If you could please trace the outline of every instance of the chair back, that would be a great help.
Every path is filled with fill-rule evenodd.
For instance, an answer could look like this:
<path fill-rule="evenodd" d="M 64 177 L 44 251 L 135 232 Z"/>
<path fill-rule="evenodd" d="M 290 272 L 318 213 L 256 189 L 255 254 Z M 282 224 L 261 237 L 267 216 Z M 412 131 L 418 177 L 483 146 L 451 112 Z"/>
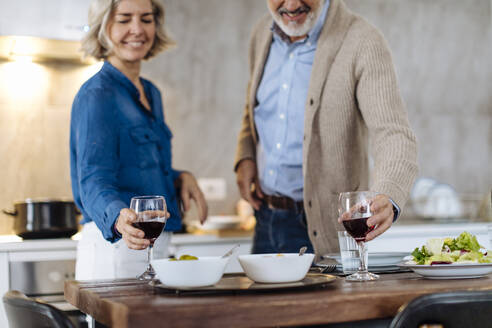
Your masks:
<path fill-rule="evenodd" d="M 425 324 L 432 324 L 441 325 L 446 328 L 455 328 L 472 327 L 476 328 L 485 327 L 492 328 L 492 290 L 488 291 L 470 291 L 450 292 L 430 294 L 419 297 L 408 303 L 395 317 L 390 324 L 390 328 L 417 328 Z"/>
<path fill-rule="evenodd" d="M 60 310 L 46 303 L 27 297 L 23 294 L 17 291 L 8 291 L 3 297 L 3 302 L 9 325 L 10 328 L 23 328 L 27 327 L 34 328 L 76 328 L 70 320 L 67 315 Z"/>

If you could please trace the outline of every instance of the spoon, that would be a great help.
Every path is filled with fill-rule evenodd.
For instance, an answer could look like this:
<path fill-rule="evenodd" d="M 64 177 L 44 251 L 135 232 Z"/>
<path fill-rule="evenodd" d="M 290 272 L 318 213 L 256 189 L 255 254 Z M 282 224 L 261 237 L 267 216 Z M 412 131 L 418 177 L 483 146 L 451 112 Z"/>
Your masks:
<path fill-rule="evenodd" d="M 304 246 L 300 248 L 299 252 L 299 256 L 301 256 L 306 252 L 307 248 L 308 247 Z"/>
<path fill-rule="evenodd" d="M 224 258 L 228 257 L 232 255 L 234 250 L 238 247 L 240 246 L 240 244 L 236 244 L 235 246 L 222 256 L 222 258 Z"/>

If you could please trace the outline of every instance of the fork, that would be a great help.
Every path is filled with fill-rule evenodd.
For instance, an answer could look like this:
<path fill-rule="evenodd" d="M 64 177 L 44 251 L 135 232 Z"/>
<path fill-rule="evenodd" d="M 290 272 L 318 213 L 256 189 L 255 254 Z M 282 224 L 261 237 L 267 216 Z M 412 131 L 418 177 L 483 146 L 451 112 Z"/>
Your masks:
<path fill-rule="evenodd" d="M 236 244 L 235 246 L 226 253 L 223 256 L 222 254 L 222 258 L 225 258 L 231 256 L 233 254 L 234 250 L 240 246 L 240 244 Z"/>
<path fill-rule="evenodd" d="M 319 273 L 328 273 L 333 272 L 336 268 L 336 264 L 329 264 L 325 266 L 315 266 L 311 267 L 310 271 L 312 272 Z"/>
<path fill-rule="evenodd" d="M 335 271 L 336 267 L 336 264 L 331 264 L 321 269 L 320 273 L 327 273 Z"/>

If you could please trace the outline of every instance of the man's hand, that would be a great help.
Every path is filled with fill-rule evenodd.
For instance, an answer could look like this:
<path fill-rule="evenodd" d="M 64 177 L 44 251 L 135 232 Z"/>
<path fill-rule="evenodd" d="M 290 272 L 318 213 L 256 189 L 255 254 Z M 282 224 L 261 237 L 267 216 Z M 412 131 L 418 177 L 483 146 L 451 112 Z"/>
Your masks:
<path fill-rule="evenodd" d="M 394 213 L 393 209 L 393 205 L 388 196 L 380 194 L 374 198 L 371 204 L 370 209 L 373 214 L 367 221 L 367 226 L 375 226 L 375 229 L 368 233 L 366 237 L 366 241 L 369 241 L 375 238 L 390 228 L 393 222 Z"/>
<path fill-rule="evenodd" d="M 177 185 L 180 190 L 180 196 L 183 203 L 184 210 L 187 211 L 191 208 L 191 199 L 194 199 L 197 209 L 200 222 L 203 224 L 207 218 L 208 208 L 205 198 L 195 178 L 191 173 L 187 172 L 181 173 L 176 182 Z"/>
<path fill-rule="evenodd" d="M 239 164 L 237 168 L 236 173 L 237 182 L 239 189 L 242 198 L 249 202 L 254 209 L 259 210 L 261 203 L 261 199 L 263 199 L 263 193 L 261 190 L 258 178 L 256 163 L 250 159 L 243 159 Z"/>
<path fill-rule="evenodd" d="M 367 221 L 367 226 L 376 228 L 367 234 L 365 241 L 369 241 L 375 238 L 381 234 L 388 229 L 389 229 L 393 222 L 394 213 L 393 209 L 393 205 L 390 200 L 388 196 L 382 194 L 378 194 L 370 203 L 370 210 L 372 215 Z M 343 223 L 343 221 L 350 220 L 354 212 L 360 211 L 360 204 L 351 208 L 349 212 L 342 213 L 338 220 L 339 223 Z M 362 211 L 365 212 L 366 210 Z"/>
<path fill-rule="evenodd" d="M 120 211 L 120 214 L 116 222 L 115 226 L 116 230 L 120 233 L 128 248 L 136 250 L 141 250 L 149 247 L 150 241 L 144 238 L 145 234 L 142 230 L 133 227 L 132 223 L 137 221 L 137 214 L 133 210 L 128 208 L 125 208 Z"/>

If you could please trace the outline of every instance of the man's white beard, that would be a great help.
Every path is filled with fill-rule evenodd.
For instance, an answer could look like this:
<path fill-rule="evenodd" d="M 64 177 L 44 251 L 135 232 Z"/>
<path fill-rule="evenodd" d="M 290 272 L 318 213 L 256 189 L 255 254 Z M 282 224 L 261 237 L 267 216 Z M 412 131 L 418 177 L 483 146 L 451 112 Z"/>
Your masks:
<path fill-rule="evenodd" d="M 277 11 L 273 11 L 269 9 L 275 22 L 281 29 L 284 33 L 291 37 L 296 37 L 303 36 L 309 33 L 309 31 L 313 28 L 317 21 L 322 11 L 323 7 L 325 1 L 321 1 L 316 11 L 311 10 L 308 14 L 302 26 L 295 22 L 290 22 L 287 24 L 283 23 L 282 17 Z"/>

